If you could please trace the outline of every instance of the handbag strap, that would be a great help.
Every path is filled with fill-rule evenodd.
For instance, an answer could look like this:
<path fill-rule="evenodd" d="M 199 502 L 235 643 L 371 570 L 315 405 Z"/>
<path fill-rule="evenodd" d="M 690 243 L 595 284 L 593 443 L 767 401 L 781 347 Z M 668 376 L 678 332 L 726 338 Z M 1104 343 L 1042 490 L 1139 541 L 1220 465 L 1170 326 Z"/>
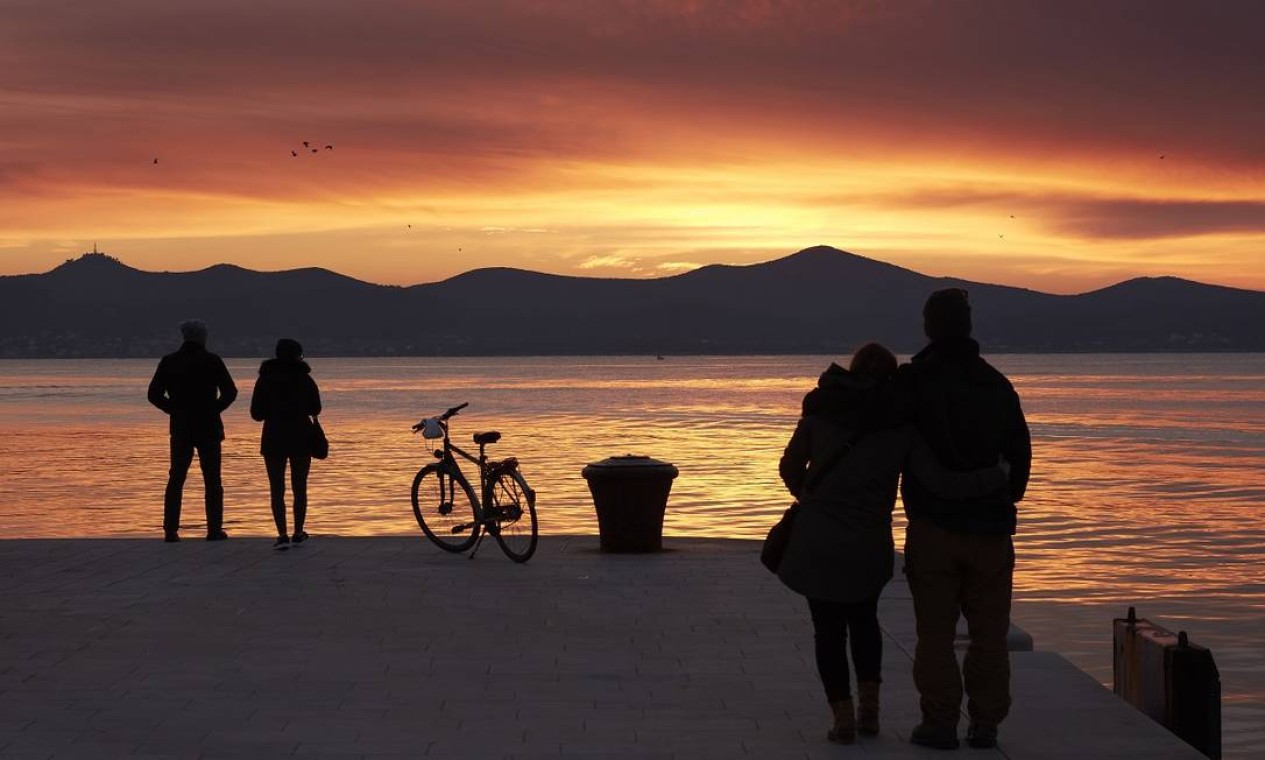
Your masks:
<path fill-rule="evenodd" d="M 820 468 L 814 471 L 810 477 L 805 480 L 803 492 L 811 493 L 843 458 L 851 451 L 862 436 L 862 430 L 857 430 L 845 443 L 842 447 L 831 455 Z"/>

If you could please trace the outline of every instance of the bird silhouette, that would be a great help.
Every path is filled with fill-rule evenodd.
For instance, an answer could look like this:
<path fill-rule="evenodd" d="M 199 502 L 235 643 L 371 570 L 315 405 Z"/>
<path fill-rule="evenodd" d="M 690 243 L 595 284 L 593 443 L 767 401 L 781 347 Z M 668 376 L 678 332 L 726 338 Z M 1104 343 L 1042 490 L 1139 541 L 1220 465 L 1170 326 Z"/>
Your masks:
<path fill-rule="evenodd" d="M 331 150 L 333 149 L 333 145 L 332 144 L 328 144 L 324 146 L 326 150 Z"/>
<path fill-rule="evenodd" d="M 291 150 L 290 153 L 292 157 L 297 157 L 298 154 L 297 153 L 295 150 Z"/>
<path fill-rule="evenodd" d="M 1000 234 L 998 235 L 999 239 L 1000 239 L 1004 238 L 1004 234 Z"/>
<path fill-rule="evenodd" d="M 154 158 L 153 160 L 153 164 L 155 164 L 155 165 L 159 163 L 158 158 Z"/>
<path fill-rule="evenodd" d="M 1011 216 L 1010 214 L 1010 218 L 1013 219 L 1016 217 L 1012 214 Z"/>
<path fill-rule="evenodd" d="M 1165 155 L 1163 154 L 1162 153 L 1159 157 L 1161 160 L 1165 158 Z"/>
<path fill-rule="evenodd" d="M 314 148 L 312 148 L 311 151 L 311 153 L 317 153 L 319 152 L 318 149 Z"/>
<path fill-rule="evenodd" d="M 302 143 L 305 148 L 310 147 L 309 141 L 303 141 Z"/>

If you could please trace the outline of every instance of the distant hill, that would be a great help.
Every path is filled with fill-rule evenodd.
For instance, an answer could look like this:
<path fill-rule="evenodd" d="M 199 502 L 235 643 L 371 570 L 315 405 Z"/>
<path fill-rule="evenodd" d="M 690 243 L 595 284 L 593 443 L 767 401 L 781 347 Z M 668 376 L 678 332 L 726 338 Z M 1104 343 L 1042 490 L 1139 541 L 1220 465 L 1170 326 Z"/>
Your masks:
<path fill-rule="evenodd" d="M 181 273 L 138 271 L 105 254 L 86 254 L 43 274 L 0 277 L 0 357 L 155 357 L 178 345 L 175 325 L 194 315 L 210 324 L 212 348 L 227 356 L 268 355 L 278 336 L 298 337 L 311 355 L 436 355 L 844 353 L 864 341 L 878 340 L 905 354 L 922 346 L 921 305 L 931 290 L 953 286 L 969 289 L 978 337 L 988 351 L 1265 351 L 1265 293 L 1202 284 L 1170 277 L 1135 279 L 1089 293 L 1067 296 L 927 275 L 820 245 L 774 261 L 744 266 L 713 265 L 675 276 L 646 280 L 569 277 L 505 268 L 477 269 L 441 282 L 405 287 L 373 285 L 317 268 L 262 273 L 228 265 Z"/>

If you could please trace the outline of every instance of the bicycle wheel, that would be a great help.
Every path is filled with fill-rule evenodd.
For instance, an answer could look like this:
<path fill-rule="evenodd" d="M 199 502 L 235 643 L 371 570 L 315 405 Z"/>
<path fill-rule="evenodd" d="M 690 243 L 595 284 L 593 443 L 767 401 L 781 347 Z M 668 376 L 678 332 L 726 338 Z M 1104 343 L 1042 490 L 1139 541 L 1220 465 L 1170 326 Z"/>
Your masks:
<path fill-rule="evenodd" d="M 455 478 L 437 464 L 430 464 L 419 470 L 413 482 L 411 493 L 413 510 L 418 523 L 425 535 L 442 549 L 453 552 L 462 552 L 472 547 L 478 538 L 480 528 L 476 521 L 475 495 L 469 484 L 462 479 Z M 469 524 L 469 529 L 460 533 L 453 533 L 453 527 Z"/>
<path fill-rule="evenodd" d="M 499 473 L 492 489 L 492 504 L 488 514 L 495 521 L 489 530 L 494 536 L 506 555 L 516 562 L 525 562 L 534 554 L 538 539 L 538 527 L 535 506 L 535 494 L 516 469 Z"/>

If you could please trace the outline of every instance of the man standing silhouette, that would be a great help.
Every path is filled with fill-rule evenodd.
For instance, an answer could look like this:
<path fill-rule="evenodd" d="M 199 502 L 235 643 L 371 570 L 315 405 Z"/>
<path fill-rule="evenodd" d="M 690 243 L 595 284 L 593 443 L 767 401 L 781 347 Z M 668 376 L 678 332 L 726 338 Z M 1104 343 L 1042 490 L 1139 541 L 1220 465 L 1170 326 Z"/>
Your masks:
<path fill-rule="evenodd" d="M 1001 456 L 1010 463 L 1010 492 L 997 497 L 956 501 L 936 497 L 911 471 L 903 474 L 901 490 L 908 521 L 905 549 L 905 571 L 915 607 L 917 638 L 913 675 L 920 697 L 922 720 L 910 735 L 913 744 L 944 749 L 958 748 L 957 730 L 964 685 L 970 722 L 966 738 L 971 747 L 995 747 L 998 726 L 1008 713 L 1011 702 L 1007 635 L 1009 630 L 1017 514 L 1015 503 L 1023 497 L 1031 467 L 1030 435 L 1018 397 L 1010 382 L 980 356 L 980 346 L 972 337 L 971 309 L 966 291 L 954 288 L 932 292 L 924 307 L 924 332 L 931 342 L 897 373 L 898 393 L 907 414 L 944 465 L 952 469 L 968 470 L 996 464 Z M 958 615 L 966 617 L 970 640 L 960 672 L 954 649 Z"/>
<path fill-rule="evenodd" d="M 204 481 L 208 541 L 224 540 L 228 536 L 222 528 L 223 508 L 223 489 L 221 479 L 221 444 L 225 434 L 220 414 L 236 400 L 237 389 L 222 359 L 205 348 L 207 328 L 200 320 L 188 320 L 179 325 L 184 341 L 179 350 L 163 357 L 148 387 L 148 401 L 170 416 L 170 471 L 165 493 L 163 528 L 166 542 L 178 542 L 183 487 L 196 449 Z"/>

